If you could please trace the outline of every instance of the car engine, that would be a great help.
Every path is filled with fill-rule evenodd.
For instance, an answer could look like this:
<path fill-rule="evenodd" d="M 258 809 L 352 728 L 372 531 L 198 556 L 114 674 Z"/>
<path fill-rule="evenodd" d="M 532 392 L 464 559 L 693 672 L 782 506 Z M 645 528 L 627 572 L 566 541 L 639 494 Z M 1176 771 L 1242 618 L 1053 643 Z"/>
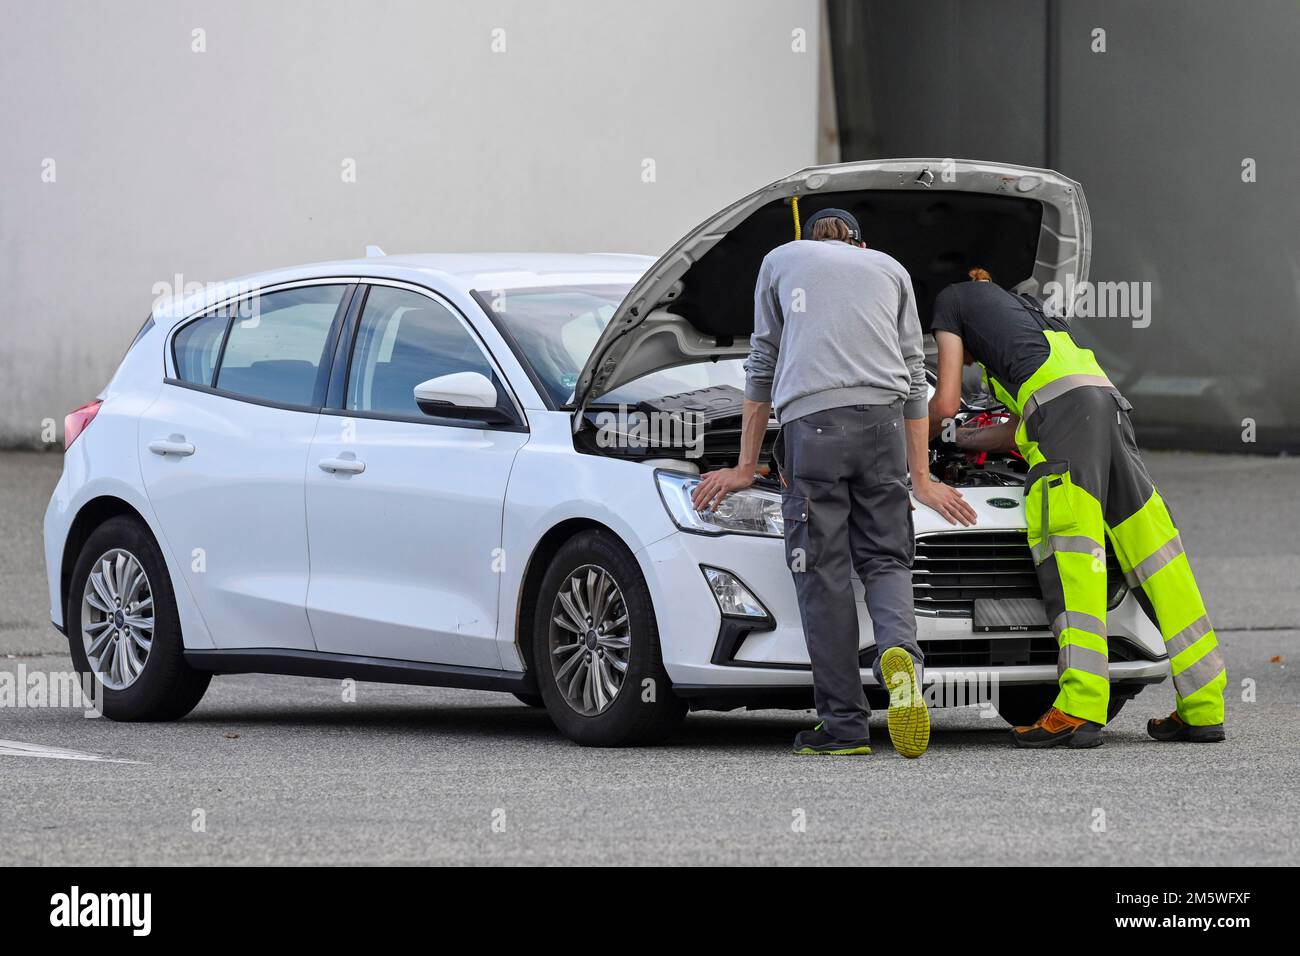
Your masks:
<path fill-rule="evenodd" d="M 938 479 L 955 487 L 1018 487 L 1023 486 L 1028 467 L 1017 451 L 983 452 L 969 451 L 941 438 L 937 438 L 931 441 L 930 458 L 931 473 Z M 955 418 L 955 428 L 960 429 L 983 428 L 1004 424 L 1012 418 L 1005 409 L 999 406 L 991 409 L 973 409 L 965 405 Z"/>
<path fill-rule="evenodd" d="M 733 466 L 739 456 L 743 392 L 731 386 L 715 386 L 640 403 L 627 409 L 591 408 L 586 414 L 587 426 L 575 436 L 575 444 L 581 451 L 701 472 Z M 930 465 L 933 476 L 955 487 L 1022 487 L 1027 467 L 1017 452 L 970 452 L 940 438 L 931 441 Z M 956 418 L 956 428 L 981 428 L 1005 423 L 1011 417 L 1001 405 L 978 407 L 965 401 Z M 759 457 L 760 475 L 756 486 L 780 489 L 773 451 L 780 431 L 774 422 L 770 426 Z"/>

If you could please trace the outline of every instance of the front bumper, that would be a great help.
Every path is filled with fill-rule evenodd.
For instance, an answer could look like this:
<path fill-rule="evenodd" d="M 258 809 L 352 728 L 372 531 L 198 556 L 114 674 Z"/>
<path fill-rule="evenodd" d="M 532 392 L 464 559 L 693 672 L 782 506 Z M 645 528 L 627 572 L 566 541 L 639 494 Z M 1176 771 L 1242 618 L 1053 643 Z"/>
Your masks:
<path fill-rule="evenodd" d="M 654 599 L 664 663 L 676 692 L 684 696 L 714 696 L 715 692 L 745 694 L 811 687 L 811 671 L 793 581 L 786 566 L 782 540 L 742 535 L 709 536 L 678 532 L 643 549 L 637 555 Z M 968 680 L 977 672 L 980 678 L 1004 685 L 1056 683 L 1056 640 L 1050 631 L 974 634 L 969 617 L 917 616 L 917 637 L 927 658 L 923 679 L 926 683 Z M 1130 593 L 1108 615 L 1111 649 L 1111 683 L 1155 683 L 1170 674 L 1161 636 Z M 724 619 L 700 569 L 703 564 L 732 572 L 760 599 L 771 615 L 771 621 Z M 855 578 L 852 582 L 858 612 L 861 677 L 865 688 L 878 687 L 871 669 L 875 654 L 873 627 L 864 602 L 862 584 Z"/>

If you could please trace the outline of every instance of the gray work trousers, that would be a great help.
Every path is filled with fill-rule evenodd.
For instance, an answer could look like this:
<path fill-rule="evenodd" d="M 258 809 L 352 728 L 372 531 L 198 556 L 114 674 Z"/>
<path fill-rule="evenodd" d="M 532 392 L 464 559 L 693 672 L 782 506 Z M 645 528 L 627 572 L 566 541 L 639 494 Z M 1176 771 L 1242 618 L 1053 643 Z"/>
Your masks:
<path fill-rule="evenodd" d="M 858 405 L 830 409 L 783 423 L 781 469 L 787 484 L 782 493 L 787 562 L 794 578 L 813 677 L 815 706 L 827 732 L 842 740 L 867 739 L 869 708 L 859 672 L 859 627 L 851 575 L 855 571 L 863 583 L 877 651 L 873 671 L 883 687 L 878 659 L 890 647 L 903 647 L 916 659 L 918 678 L 922 659 L 916 635 L 911 568 L 914 552 L 914 532 L 909 494 L 902 402 L 887 406 Z"/>

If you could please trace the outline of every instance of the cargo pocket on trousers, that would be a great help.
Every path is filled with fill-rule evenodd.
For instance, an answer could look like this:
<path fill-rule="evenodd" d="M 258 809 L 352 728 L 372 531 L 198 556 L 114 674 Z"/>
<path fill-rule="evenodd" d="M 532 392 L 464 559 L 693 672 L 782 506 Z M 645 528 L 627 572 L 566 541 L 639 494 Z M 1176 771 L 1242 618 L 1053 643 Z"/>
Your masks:
<path fill-rule="evenodd" d="M 809 517 L 809 499 L 804 496 L 787 493 L 782 496 L 782 508 L 787 566 L 795 574 L 811 569 L 813 565 Z"/>
<path fill-rule="evenodd" d="M 1052 536 L 1073 534 L 1076 526 L 1076 519 L 1072 503 L 1073 485 L 1069 472 L 1069 462 L 1064 460 L 1048 460 L 1032 468 L 1027 475 L 1025 509 L 1029 543 L 1034 553 L 1035 564 L 1039 564 L 1051 553 L 1047 544 Z"/>
<path fill-rule="evenodd" d="M 844 426 L 833 423 L 833 416 L 822 414 L 797 419 L 782 427 L 782 434 L 785 451 L 784 471 L 787 481 L 793 483 L 797 478 L 819 482 L 831 482 L 841 480 L 845 475 L 849 450 L 854 446 Z"/>

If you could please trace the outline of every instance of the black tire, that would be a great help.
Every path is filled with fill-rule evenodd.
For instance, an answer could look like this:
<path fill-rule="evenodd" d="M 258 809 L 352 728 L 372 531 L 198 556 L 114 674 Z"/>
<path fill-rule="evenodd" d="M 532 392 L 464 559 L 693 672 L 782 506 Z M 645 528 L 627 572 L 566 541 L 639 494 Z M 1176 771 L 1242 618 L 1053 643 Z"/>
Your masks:
<path fill-rule="evenodd" d="M 612 534 L 595 529 L 577 534 L 558 550 L 542 582 L 534 615 L 532 641 L 537 683 L 551 719 L 566 737 L 584 746 L 613 747 L 650 744 L 664 740 L 677 728 L 687 711 L 686 703 L 672 693 L 671 682 L 663 667 L 655 614 L 647 585 L 631 552 Z M 580 713 L 568 703 L 556 682 L 556 658 L 550 646 L 553 611 L 560 589 L 575 571 L 589 565 L 605 570 L 617 585 L 627 611 L 630 638 L 627 667 L 620 690 L 605 710 L 590 717 Z"/>
<path fill-rule="evenodd" d="M 545 703 L 540 694 L 535 694 L 515 692 L 513 695 L 518 701 L 531 708 L 541 709 L 545 707 Z"/>
<path fill-rule="evenodd" d="M 212 675 L 191 669 L 184 659 L 181 631 L 172 584 L 162 555 L 150 531 L 137 519 L 118 515 L 98 527 L 88 538 L 77 559 L 70 581 L 65 618 L 73 666 L 81 675 L 92 673 L 82 638 L 82 604 L 85 585 L 97 558 L 113 549 L 122 549 L 136 558 L 145 571 L 153 597 L 154 633 L 144 666 L 133 682 L 121 689 L 110 689 L 95 677 L 96 700 L 103 715 L 117 721 L 166 721 L 178 719 L 191 711 L 203 697 Z"/>
<path fill-rule="evenodd" d="M 999 690 L 997 707 L 999 716 L 1011 726 L 1029 726 L 1039 719 L 1053 704 L 1059 692 L 1057 684 L 1003 686 Z M 1108 707 L 1108 723 L 1114 719 L 1133 695 L 1112 692 Z"/>

